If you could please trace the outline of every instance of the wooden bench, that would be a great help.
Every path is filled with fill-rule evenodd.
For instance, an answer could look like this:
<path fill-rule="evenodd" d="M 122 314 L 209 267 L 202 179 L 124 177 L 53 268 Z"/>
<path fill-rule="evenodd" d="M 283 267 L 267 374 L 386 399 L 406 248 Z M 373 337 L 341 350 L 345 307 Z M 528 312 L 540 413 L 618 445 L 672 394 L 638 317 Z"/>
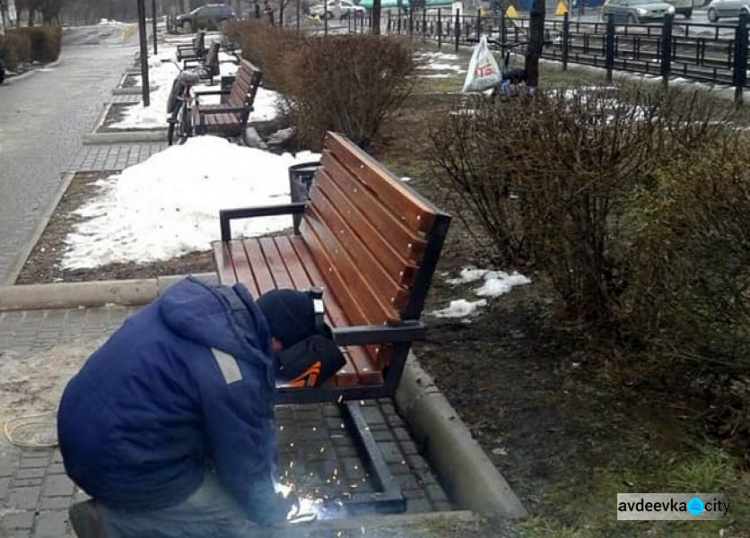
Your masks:
<path fill-rule="evenodd" d="M 177 62 L 187 59 L 203 58 L 206 54 L 205 41 L 205 31 L 199 31 L 189 45 L 177 45 Z"/>
<path fill-rule="evenodd" d="M 212 85 L 213 83 L 213 79 L 220 74 L 220 62 L 219 58 L 220 46 L 219 42 L 215 42 L 210 45 L 204 58 L 188 58 L 183 61 L 183 69 L 199 67 L 198 73 L 200 79 L 208 79 Z"/>
<path fill-rule="evenodd" d="M 395 393 L 413 340 L 423 337 L 426 330 L 419 320 L 451 218 L 404 184 L 383 166 L 342 135 L 329 132 L 325 138 L 321 164 L 316 170 L 308 202 L 278 206 L 225 210 L 220 212 L 221 240 L 212 244 L 215 263 L 222 284 L 244 283 L 255 297 L 271 289 L 323 287 L 327 320 L 334 329 L 334 337 L 339 346 L 345 346 L 346 365 L 322 387 L 308 388 L 278 387 L 278 403 L 303 403 L 389 397 Z M 299 233 L 272 237 L 231 239 L 231 220 L 282 214 L 301 214 Z"/>
<path fill-rule="evenodd" d="M 231 86 L 228 90 L 219 90 L 195 92 L 198 99 L 192 110 L 193 116 L 192 121 L 194 130 L 197 135 L 214 134 L 224 137 L 244 137 L 250 113 L 253 109 L 253 104 L 262 79 L 262 71 L 248 61 L 243 59 Z M 220 105 L 204 105 L 199 103 L 201 95 L 221 95 L 226 97 Z"/>

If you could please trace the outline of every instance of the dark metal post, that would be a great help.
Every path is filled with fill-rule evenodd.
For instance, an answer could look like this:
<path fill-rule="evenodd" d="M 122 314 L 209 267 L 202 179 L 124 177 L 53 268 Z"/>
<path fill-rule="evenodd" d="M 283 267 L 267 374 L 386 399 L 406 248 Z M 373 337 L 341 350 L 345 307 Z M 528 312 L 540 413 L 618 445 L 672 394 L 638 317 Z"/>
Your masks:
<path fill-rule="evenodd" d="M 324 3 L 324 11 L 323 15 L 324 23 L 324 36 L 328 36 L 328 24 L 327 7 L 327 3 L 328 2 Z"/>
<path fill-rule="evenodd" d="M 614 15 L 610 13 L 607 20 L 605 44 L 605 57 L 606 79 L 607 83 L 611 85 L 614 65 L 615 47 L 615 32 Z"/>
<path fill-rule="evenodd" d="M 734 67 L 735 104 L 740 105 L 743 101 L 743 91 L 747 78 L 746 69 L 747 71 L 748 49 L 748 30 L 747 25 L 750 18 L 747 12 L 743 10 L 741 12 L 735 36 Z"/>
<path fill-rule="evenodd" d="M 481 35 L 481 13 L 479 12 L 477 13 L 476 22 L 476 35 L 477 39 L 479 39 Z"/>
<path fill-rule="evenodd" d="M 422 25 L 422 34 L 423 38 L 427 38 L 427 12 L 426 7 L 423 8 Z"/>
<path fill-rule="evenodd" d="M 672 42 L 673 28 L 674 14 L 668 14 L 665 18 L 662 32 L 661 55 L 661 66 L 662 84 L 664 89 L 668 88 L 669 77 L 671 72 L 672 50 Z"/>
<path fill-rule="evenodd" d="M 387 15 L 387 32 L 389 36 L 391 33 L 392 26 L 391 17 L 391 10 L 388 10 Z"/>
<path fill-rule="evenodd" d="M 438 43 L 438 47 L 441 48 L 442 46 L 442 17 L 441 10 L 442 9 L 438 8 L 437 13 L 437 23 Z"/>
<path fill-rule="evenodd" d="M 402 30 L 402 10 L 399 8 L 397 12 L 398 13 L 397 26 L 397 31 L 398 35 L 400 35 Z"/>
<path fill-rule="evenodd" d="M 569 48 L 569 14 L 566 10 L 563 20 L 562 37 L 562 70 L 566 72 L 568 64 Z"/>
<path fill-rule="evenodd" d="M 501 43 L 506 43 L 507 41 L 507 37 L 506 18 L 505 11 L 501 11 L 500 22 L 501 27 L 500 30 Z"/>
<path fill-rule="evenodd" d="M 455 52 L 457 53 L 459 50 L 460 28 L 460 12 L 457 8 L 455 16 L 455 29 L 454 33 L 455 37 Z"/>
<path fill-rule="evenodd" d="M 157 36 L 157 19 L 156 0 L 152 0 L 152 27 L 153 39 L 154 55 L 158 55 Z"/>
<path fill-rule="evenodd" d="M 139 30 L 140 52 L 142 79 L 142 92 L 143 106 L 146 107 L 150 106 L 149 68 L 148 67 L 148 47 L 146 31 L 146 17 L 145 0 L 138 0 L 137 4 L 138 12 Z"/>
<path fill-rule="evenodd" d="M 296 30 L 300 30 L 301 9 L 301 1 L 297 0 L 296 5 Z"/>
<path fill-rule="evenodd" d="M 409 12 L 409 37 L 413 36 L 414 28 L 414 15 L 413 17 L 414 12 L 413 8 L 410 7 Z"/>

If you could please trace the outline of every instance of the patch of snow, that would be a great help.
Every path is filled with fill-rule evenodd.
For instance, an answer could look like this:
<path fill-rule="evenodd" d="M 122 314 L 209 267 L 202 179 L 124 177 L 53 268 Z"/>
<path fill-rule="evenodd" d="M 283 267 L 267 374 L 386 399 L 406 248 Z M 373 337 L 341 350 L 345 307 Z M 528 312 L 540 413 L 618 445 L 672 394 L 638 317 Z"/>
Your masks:
<path fill-rule="evenodd" d="M 449 71 L 452 71 L 458 73 L 467 71 L 462 67 L 451 64 L 437 63 L 428 63 L 418 67 L 419 70 Z"/>
<path fill-rule="evenodd" d="M 451 73 L 433 73 L 431 74 L 421 74 L 420 73 L 419 78 L 430 78 L 435 79 L 450 78 L 455 75 Z"/>
<path fill-rule="evenodd" d="M 460 60 L 459 55 L 455 54 L 439 52 L 419 52 L 415 54 L 415 57 L 420 58 L 424 58 L 433 60 L 456 61 Z"/>
<path fill-rule="evenodd" d="M 464 317 L 471 314 L 476 311 L 476 309 L 487 305 L 487 300 L 483 299 L 476 301 L 468 301 L 464 299 L 451 301 L 449 307 L 441 310 L 433 311 L 432 315 L 443 318 L 455 318 Z"/>
<path fill-rule="evenodd" d="M 61 263 L 64 269 L 89 268 L 112 263 L 140 263 L 166 260 L 191 252 L 209 250 L 211 241 L 219 238 L 219 210 L 231 208 L 283 204 L 289 202 L 288 168 L 292 165 L 319 159 L 320 155 L 307 152 L 277 155 L 257 149 L 238 146 L 218 137 L 203 136 L 190 138 L 184 145 L 176 145 L 154 155 L 141 164 L 125 169 L 122 173 L 97 182 L 98 193 L 74 213 L 83 219 L 65 239 L 67 250 Z M 235 221 L 233 228 L 234 235 L 255 236 L 291 227 L 291 219 L 288 215 Z"/>
<path fill-rule="evenodd" d="M 467 267 L 462 269 L 459 273 L 459 277 L 447 280 L 446 283 L 450 285 L 457 285 L 467 283 L 474 282 L 483 278 L 489 271 L 485 269 L 480 269 L 473 267 Z"/>
<path fill-rule="evenodd" d="M 489 271 L 484 276 L 484 284 L 479 288 L 475 290 L 475 294 L 481 297 L 497 297 L 508 292 L 514 287 L 531 283 L 529 278 L 517 272 L 510 274 L 500 271 Z"/>

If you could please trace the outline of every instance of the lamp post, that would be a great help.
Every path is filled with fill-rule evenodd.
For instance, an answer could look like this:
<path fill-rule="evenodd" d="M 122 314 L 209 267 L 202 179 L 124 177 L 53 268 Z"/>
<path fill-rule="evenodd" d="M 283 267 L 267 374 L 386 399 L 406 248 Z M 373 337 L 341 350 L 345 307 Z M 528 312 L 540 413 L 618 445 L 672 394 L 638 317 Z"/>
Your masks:
<path fill-rule="evenodd" d="M 148 48 L 146 30 L 146 17 L 145 0 L 137 0 L 139 27 L 140 52 L 142 81 L 142 90 L 143 106 L 146 107 L 150 106 L 149 70 L 148 67 Z"/>

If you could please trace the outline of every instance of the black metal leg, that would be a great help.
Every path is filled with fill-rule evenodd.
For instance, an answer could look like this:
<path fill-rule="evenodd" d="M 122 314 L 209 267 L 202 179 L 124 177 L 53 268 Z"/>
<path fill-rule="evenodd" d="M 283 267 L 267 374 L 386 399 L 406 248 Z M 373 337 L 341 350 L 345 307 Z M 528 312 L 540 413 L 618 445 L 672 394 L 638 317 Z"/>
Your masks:
<path fill-rule="evenodd" d="M 406 511 L 406 501 L 398 484 L 395 480 L 368 426 L 358 401 L 347 401 L 341 404 L 344 414 L 349 420 L 357 439 L 370 467 L 372 477 L 380 491 L 369 494 L 356 494 L 344 501 L 342 506 L 350 513 L 362 513 L 375 511 L 381 513 L 400 513 Z"/>

